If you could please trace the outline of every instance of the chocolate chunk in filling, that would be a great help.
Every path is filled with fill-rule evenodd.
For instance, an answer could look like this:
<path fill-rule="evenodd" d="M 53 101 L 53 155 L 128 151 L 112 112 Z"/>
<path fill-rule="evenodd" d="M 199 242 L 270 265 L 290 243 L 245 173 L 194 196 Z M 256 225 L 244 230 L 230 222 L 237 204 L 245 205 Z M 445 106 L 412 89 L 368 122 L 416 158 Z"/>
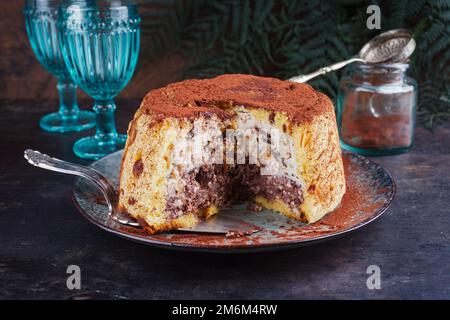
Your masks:
<path fill-rule="evenodd" d="M 248 200 L 252 200 L 256 196 L 261 196 L 270 200 L 279 199 L 293 209 L 298 207 L 303 201 L 303 195 L 301 186 L 294 181 L 284 176 L 268 175 L 260 175 L 260 168 L 256 165 L 244 164 L 246 165 L 229 166 L 228 168 L 223 165 L 204 165 L 199 168 L 183 174 L 182 178 L 185 184 L 184 190 L 168 198 L 167 203 L 166 210 L 172 218 L 176 218 L 187 212 L 195 212 L 200 209 L 215 205 L 219 207 L 225 206 L 231 203 L 242 202 Z"/>
<path fill-rule="evenodd" d="M 133 174 L 136 178 L 140 176 L 140 175 L 143 171 L 144 167 L 142 160 L 143 159 L 138 159 L 133 165 Z"/>

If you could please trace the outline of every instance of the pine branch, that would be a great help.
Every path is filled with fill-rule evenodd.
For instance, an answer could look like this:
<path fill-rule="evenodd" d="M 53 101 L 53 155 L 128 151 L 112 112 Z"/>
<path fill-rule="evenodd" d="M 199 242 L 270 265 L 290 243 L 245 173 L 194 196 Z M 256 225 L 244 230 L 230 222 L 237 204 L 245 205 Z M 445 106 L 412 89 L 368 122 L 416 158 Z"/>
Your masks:
<path fill-rule="evenodd" d="M 417 45 L 416 51 L 412 58 L 411 75 L 419 82 L 419 120 L 430 129 L 437 123 L 450 119 L 449 100 L 450 79 L 444 75 L 450 75 L 450 0 L 387 0 L 383 1 L 353 0 L 328 1 L 322 0 L 299 1 L 291 0 L 139 0 L 142 4 L 144 54 L 150 57 L 172 47 L 176 48 L 191 62 L 185 71 L 185 77 L 211 77 L 224 73 L 249 73 L 286 78 L 312 71 L 318 68 L 347 58 L 357 53 L 362 45 L 379 32 L 366 29 L 366 11 L 367 5 L 374 4 L 381 6 L 383 31 L 393 28 L 405 28 L 413 30 Z M 310 84 L 336 98 L 340 77 L 346 70 L 313 79 Z M 430 71 L 432 67 L 439 71 Z"/>

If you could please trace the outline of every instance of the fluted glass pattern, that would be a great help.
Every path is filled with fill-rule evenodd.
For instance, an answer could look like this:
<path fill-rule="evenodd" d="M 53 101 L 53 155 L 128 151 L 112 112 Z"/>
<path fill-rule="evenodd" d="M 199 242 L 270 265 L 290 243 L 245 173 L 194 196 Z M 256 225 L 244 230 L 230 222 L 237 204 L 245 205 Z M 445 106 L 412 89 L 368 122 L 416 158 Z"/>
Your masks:
<path fill-rule="evenodd" d="M 121 18 L 111 13 L 104 13 L 96 7 L 71 11 L 70 7 L 66 12 L 66 16 L 62 21 L 61 41 L 66 51 L 65 60 L 72 76 L 81 89 L 97 100 L 106 100 L 114 98 L 128 83 L 134 71 L 137 61 L 140 44 L 140 30 L 139 25 L 140 19 L 136 13 Z"/>
<path fill-rule="evenodd" d="M 123 148 L 127 137 L 116 133 L 114 118 L 114 112 L 116 108 L 113 98 L 127 85 L 133 74 L 136 66 L 140 44 L 140 19 L 135 6 L 132 2 L 123 0 L 84 1 L 76 0 L 60 8 L 59 31 L 59 39 L 62 46 L 64 60 L 71 76 L 80 88 L 95 99 L 94 108 L 97 120 L 96 136 L 81 139 L 74 145 L 74 150 L 77 155 L 84 158 L 97 159 L 107 154 Z"/>
<path fill-rule="evenodd" d="M 31 46 L 38 60 L 47 71 L 59 78 L 66 78 L 70 77 L 69 73 L 64 62 L 58 41 L 57 22 L 57 8 L 45 7 L 38 8 L 30 6 L 26 6 L 24 12 L 26 23 L 26 27 Z"/>
<path fill-rule="evenodd" d="M 95 117 L 93 113 L 79 110 L 76 98 L 76 86 L 73 82 L 64 60 L 58 37 L 58 26 L 57 22 L 58 14 L 58 7 L 61 1 L 55 0 L 27 0 L 24 9 L 25 24 L 31 47 L 41 65 L 58 79 L 58 83 L 57 87 L 58 91 L 60 104 L 58 112 L 49 114 L 43 117 L 40 121 L 40 126 L 45 130 L 53 132 L 60 132 L 79 131 L 91 128 L 95 126 Z"/>

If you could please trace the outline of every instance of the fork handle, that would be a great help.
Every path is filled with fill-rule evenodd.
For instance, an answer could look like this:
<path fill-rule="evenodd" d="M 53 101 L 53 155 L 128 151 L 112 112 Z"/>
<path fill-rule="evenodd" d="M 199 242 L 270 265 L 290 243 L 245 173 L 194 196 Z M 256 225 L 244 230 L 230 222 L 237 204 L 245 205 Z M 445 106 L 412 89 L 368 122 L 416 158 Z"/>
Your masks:
<path fill-rule="evenodd" d="M 110 216 L 113 212 L 116 201 L 116 194 L 114 185 L 105 177 L 93 168 L 72 163 L 48 156 L 37 151 L 29 149 L 24 150 L 24 157 L 31 165 L 45 169 L 58 172 L 82 177 L 94 183 L 101 191 L 104 196 L 107 203 Z"/>

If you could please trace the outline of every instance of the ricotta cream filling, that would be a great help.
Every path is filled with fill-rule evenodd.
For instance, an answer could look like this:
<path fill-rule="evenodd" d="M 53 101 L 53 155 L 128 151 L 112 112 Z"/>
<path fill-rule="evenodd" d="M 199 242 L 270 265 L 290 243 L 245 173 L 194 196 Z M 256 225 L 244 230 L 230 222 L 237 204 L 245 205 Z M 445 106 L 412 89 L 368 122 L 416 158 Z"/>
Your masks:
<path fill-rule="evenodd" d="M 166 199 L 172 201 L 171 207 L 183 207 L 183 193 L 187 188 L 186 184 L 191 180 L 185 178 L 188 173 L 199 170 L 206 165 L 220 165 L 225 163 L 230 167 L 243 164 L 253 164 L 259 167 L 261 175 L 269 175 L 275 177 L 286 178 L 277 180 L 286 182 L 284 188 L 291 185 L 290 181 L 304 189 L 304 182 L 297 174 L 297 165 L 294 155 L 294 142 L 292 137 L 274 126 L 268 121 L 257 120 L 244 106 L 234 107 L 236 128 L 232 128 L 232 120 L 221 120 L 216 115 L 200 117 L 193 122 L 193 126 L 177 126 L 172 129 L 176 131 L 176 139 L 170 156 L 169 173 L 167 177 L 167 188 Z M 195 193 L 199 186 L 189 186 L 190 194 Z M 225 144 L 224 137 L 228 138 Z"/>

